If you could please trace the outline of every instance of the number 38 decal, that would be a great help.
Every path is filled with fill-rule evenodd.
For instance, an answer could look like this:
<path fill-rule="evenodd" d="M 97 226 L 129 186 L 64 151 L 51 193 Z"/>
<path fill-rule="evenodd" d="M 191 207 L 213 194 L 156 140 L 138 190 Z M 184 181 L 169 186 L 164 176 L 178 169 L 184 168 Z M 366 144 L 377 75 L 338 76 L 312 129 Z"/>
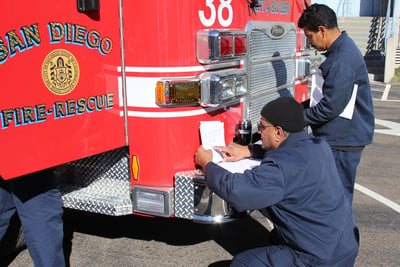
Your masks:
<path fill-rule="evenodd" d="M 199 11 L 199 16 L 200 20 L 205 27 L 209 27 L 213 25 L 214 24 L 216 19 L 217 19 L 221 26 L 226 27 L 230 26 L 232 22 L 233 18 L 233 10 L 231 4 L 232 0 L 219 0 L 220 4 L 216 8 L 216 6 L 213 2 L 215 1 L 213 0 L 206 0 L 206 5 L 210 12 L 210 16 L 207 18 L 205 17 L 205 13 L 204 9 Z M 226 9 L 228 13 L 227 19 L 223 17 L 223 13 L 224 9 Z"/>

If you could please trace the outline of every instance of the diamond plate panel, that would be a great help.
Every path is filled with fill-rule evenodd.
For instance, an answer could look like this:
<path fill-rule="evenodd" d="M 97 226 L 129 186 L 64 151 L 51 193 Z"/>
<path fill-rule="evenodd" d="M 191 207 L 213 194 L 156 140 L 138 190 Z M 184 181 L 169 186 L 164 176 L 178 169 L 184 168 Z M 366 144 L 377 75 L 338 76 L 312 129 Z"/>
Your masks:
<path fill-rule="evenodd" d="M 132 203 L 130 197 L 131 186 L 129 168 L 129 155 L 126 148 L 121 148 L 76 161 L 60 166 L 57 170 L 61 180 L 60 190 L 62 191 L 63 206 L 69 208 L 109 215 L 124 215 L 132 213 Z"/>
<path fill-rule="evenodd" d="M 179 218 L 189 219 L 193 219 L 194 213 L 194 185 L 193 178 L 202 174 L 200 170 L 195 170 L 197 171 L 192 171 L 180 172 L 175 175 L 175 216 Z"/>

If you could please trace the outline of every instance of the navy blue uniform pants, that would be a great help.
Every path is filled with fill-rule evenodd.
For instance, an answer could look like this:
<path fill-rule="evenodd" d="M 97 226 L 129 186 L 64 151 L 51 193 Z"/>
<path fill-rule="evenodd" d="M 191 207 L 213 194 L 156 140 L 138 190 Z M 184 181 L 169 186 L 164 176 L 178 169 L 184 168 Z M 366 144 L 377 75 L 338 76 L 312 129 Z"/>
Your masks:
<path fill-rule="evenodd" d="M 317 258 L 311 255 L 307 255 L 303 253 L 298 253 L 294 250 L 286 246 L 278 245 L 273 246 L 263 247 L 248 250 L 243 252 L 235 256 L 231 264 L 231 267 L 269 267 L 275 266 L 279 267 L 283 266 L 287 267 L 302 266 L 317 266 L 318 262 Z"/>
<path fill-rule="evenodd" d="M 17 212 L 22 225 L 25 241 L 32 259 L 35 266 L 39 267 L 59 267 L 65 266 L 63 247 L 63 223 L 62 218 L 63 212 L 60 192 L 55 186 L 54 178 L 50 170 L 45 170 L 36 173 L 5 181 L 0 178 L 0 240 L 2 239 L 9 225 L 10 219 L 13 214 Z"/>
<path fill-rule="evenodd" d="M 333 154 L 338 172 L 344 186 L 345 192 L 345 196 L 348 201 L 352 207 L 356 174 L 357 168 L 360 162 L 361 158 L 362 151 L 351 152 L 347 151 L 341 151 L 334 149 L 332 149 Z"/>
<path fill-rule="evenodd" d="M 356 259 L 357 253 L 342 258 L 328 263 L 321 262 L 317 257 L 291 249 L 289 246 L 277 245 L 275 246 L 261 247 L 245 251 L 235 256 L 231 264 L 231 267 L 314 267 L 353 267 Z"/>

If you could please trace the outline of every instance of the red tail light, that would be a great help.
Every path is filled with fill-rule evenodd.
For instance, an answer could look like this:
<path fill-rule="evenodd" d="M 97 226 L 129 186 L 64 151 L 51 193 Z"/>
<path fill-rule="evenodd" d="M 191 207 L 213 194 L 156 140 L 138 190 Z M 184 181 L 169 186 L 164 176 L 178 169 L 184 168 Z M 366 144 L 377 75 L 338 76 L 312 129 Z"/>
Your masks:
<path fill-rule="evenodd" d="M 222 36 L 220 39 L 220 55 L 223 57 L 229 56 L 233 56 L 233 36 Z"/>
<path fill-rule="evenodd" d="M 200 63 L 205 64 L 239 60 L 245 57 L 247 52 L 247 34 L 245 31 L 237 30 L 227 30 L 223 29 L 219 30 L 216 29 L 212 30 L 207 29 L 205 30 L 200 30 L 197 34 L 197 58 Z"/>
<path fill-rule="evenodd" d="M 243 55 L 247 53 L 247 37 L 244 35 L 238 35 L 240 36 L 235 36 L 235 55 Z"/>

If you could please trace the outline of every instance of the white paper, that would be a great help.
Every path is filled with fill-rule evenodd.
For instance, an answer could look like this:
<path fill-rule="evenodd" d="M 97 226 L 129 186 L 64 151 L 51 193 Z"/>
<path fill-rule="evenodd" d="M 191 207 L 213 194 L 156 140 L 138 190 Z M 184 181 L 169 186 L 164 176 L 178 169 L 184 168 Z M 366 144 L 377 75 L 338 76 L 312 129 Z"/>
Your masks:
<path fill-rule="evenodd" d="M 213 156 L 213 157 L 212 161 L 216 163 L 221 162 L 223 158 L 223 157 L 220 151 L 217 151 L 212 148 L 214 146 L 226 146 L 225 142 L 224 133 L 224 123 L 219 121 L 201 121 L 200 124 L 200 131 L 202 144 L 205 149 L 209 149 L 212 150 Z"/>
<path fill-rule="evenodd" d="M 312 76 L 312 84 L 310 100 L 310 107 L 314 106 L 319 103 L 319 102 L 323 97 L 322 89 L 324 81 L 321 70 L 318 70 L 316 74 Z"/>
<path fill-rule="evenodd" d="M 246 158 L 235 162 L 222 162 L 218 163 L 218 165 L 233 173 L 244 173 L 245 170 L 251 169 L 255 167 L 260 165 L 261 161 L 261 160 L 254 159 L 250 159 Z"/>
<path fill-rule="evenodd" d="M 321 70 L 317 70 L 319 71 L 312 77 L 312 84 L 310 100 L 310 107 L 314 106 L 319 103 L 319 101 L 323 98 L 323 94 L 322 90 L 324 81 Z M 354 112 L 355 104 L 358 88 L 358 84 L 354 84 L 353 90 L 351 98 L 347 104 L 343 111 L 339 116 L 347 119 L 351 120 Z"/>
<path fill-rule="evenodd" d="M 351 120 L 354 112 L 355 104 L 358 88 L 358 84 L 354 84 L 352 95 L 350 100 L 343 111 L 339 116 L 347 119 Z"/>

